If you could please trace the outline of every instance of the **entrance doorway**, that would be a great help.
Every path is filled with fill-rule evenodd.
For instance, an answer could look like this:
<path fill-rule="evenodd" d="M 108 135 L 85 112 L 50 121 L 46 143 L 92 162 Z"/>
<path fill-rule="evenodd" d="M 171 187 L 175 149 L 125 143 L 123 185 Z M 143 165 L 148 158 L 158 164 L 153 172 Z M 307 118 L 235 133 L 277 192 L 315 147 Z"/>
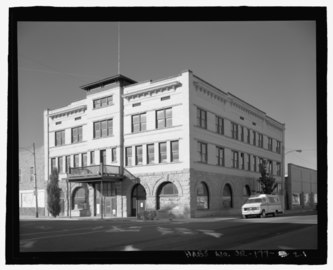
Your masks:
<path fill-rule="evenodd" d="M 144 188 L 141 184 L 136 184 L 133 188 L 131 196 L 131 216 L 135 216 L 139 213 L 141 213 L 145 210 L 146 192 Z"/>
<path fill-rule="evenodd" d="M 97 182 L 94 186 L 95 191 L 94 202 L 94 216 L 100 216 L 101 214 L 101 203 L 102 201 L 102 206 L 103 216 L 106 217 L 116 217 L 117 215 L 117 203 L 115 185 L 114 183 L 107 182 L 103 182 L 103 196 L 101 196 L 101 184 Z"/>

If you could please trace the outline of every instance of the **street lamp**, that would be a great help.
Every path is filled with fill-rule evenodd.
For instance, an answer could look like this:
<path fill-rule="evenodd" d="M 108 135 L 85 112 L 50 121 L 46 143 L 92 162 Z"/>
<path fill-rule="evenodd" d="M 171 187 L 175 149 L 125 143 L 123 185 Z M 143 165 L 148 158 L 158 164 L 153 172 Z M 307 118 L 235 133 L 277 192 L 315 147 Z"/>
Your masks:
<path fill-rule="evenodd" d="M 33 152 L 32 152 L 29 150 L 23 147 L 20 147 L 20 148 L 25 150 L 32 154 L 34 159 L 34 176 L 35 188 L 34 186 L 35 192 L 34 192 L 35 194 L 35 200 L 36 204 L 35 211 L 36 218 L 38 218 L 38 195 L 37 182 L 36 165 L 35 147 L 35 143 L 33 143 Z"/>

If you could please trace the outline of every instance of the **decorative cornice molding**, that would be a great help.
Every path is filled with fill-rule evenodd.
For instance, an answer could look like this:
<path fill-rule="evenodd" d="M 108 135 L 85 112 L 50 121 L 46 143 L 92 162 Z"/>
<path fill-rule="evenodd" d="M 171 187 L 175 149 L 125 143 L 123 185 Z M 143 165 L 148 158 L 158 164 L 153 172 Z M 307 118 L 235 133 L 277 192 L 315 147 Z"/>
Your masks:
<path fill-rule="evenodd" d="M 66 117 L 70 115 L 78 114 L 82 112 L 84 113 L 87 109 L 87 107 L 86 105 L 82 105 L 77 107 L 67 109 L 59 112 L 54 113 L 50 113 L 49 116 L 53 119 L 64 117 Z"/>
<path fill-rule="evenodd" d="M 128 93 L 123 95 L 123 98 L 125 98 L 129 101 L 133 99 L 136 99 L 147 96 L 151 96 L 160 92 L 162 93 L 168 91 L 174 90 L 178 87 L 182 85 L 181 84 L 179 81 L 175 81 L 173 82 L 172 82 L 155 86 L 142 89 L 141 89 L 137 91 Z"/>
<path fill-rule="evenodd" d="M 194 81 L 193 84 L 195 86 L 195 90 L 202 93 L 215 100 L 216 100 L 225 104 L 227 101 L 227 99 L 222 96 L 222 93 L 217 93 L 217 91 L 213 89 L 208 89 L 208 87 L 204 87 L 203 85 L 196 81 Z"/>

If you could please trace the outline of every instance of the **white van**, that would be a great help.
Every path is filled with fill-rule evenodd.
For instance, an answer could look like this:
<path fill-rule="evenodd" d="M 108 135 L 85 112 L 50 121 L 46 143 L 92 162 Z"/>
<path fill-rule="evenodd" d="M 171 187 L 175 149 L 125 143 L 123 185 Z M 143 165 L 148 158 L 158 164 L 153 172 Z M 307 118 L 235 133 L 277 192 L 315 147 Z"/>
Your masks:
<path fill-rule="evenodd" d="M 242 207 L 242 214 L 243 218 L 246 218 L 250 216 L 259 216 L 263 218 L 264 217 L 269 214 L 275 216 L 278 214 L 283 214 L 282 204 L 281 203 L 278 195 L 259 194 L 261 195 L 259 195 L 251 196 L 245 203 Z"/>

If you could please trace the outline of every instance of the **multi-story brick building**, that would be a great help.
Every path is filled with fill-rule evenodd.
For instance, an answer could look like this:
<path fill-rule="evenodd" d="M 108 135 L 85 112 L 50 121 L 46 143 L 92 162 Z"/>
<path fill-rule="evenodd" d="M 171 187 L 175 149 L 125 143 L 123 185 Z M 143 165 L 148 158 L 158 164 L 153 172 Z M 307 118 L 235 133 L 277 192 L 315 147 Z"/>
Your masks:
<path fill-rule="evenodd" d="M 45 215 L 45 203 L 44 199 L 45 187 L 46 182 L 44 180 L 44 150 L 43 146 L 42 146 L 35 149 L 35 163 L 34 161 L 33 148 L 20 148 L 19 151 L 19 209 L 20 215 L 30 216 L 34 216 L 36 213 L 36 207 L 35 184 L 35 172 L 37 179 L 37 185 L 38 195 L 37 199 L 38 205 L 38 215 Z M 36 162 L 36 172 L 35 169 L 35 164 Z"/>
<path fill-rule="evenodd" d="M 283 178 L 281 177 L 283 166 L 284 125 L 268 116 L 263 112 L 233 95 L 221 90 L 201 79 L 188 70 L 169 78 L 153 81 L 137 82 L 121 75 L 108 78 L 81 87 L 86 93 L 86 98 L 62 108 L 44 111 L 45 169 L 45 181 L 54 166 L 60 170 L 60 184 L 63 191 L 65 215 L 113 216 L 122 217 L 134 216 L 144 209 L 160 210 L 171 209 L 174 215 L 192 217 L 239 213 L 241 205 L 250 194 L 258 190 L 259 164 L 263 158 L 269 161 L 269 169 L 279 184 L 278 193 L 282 195 Z"/>

